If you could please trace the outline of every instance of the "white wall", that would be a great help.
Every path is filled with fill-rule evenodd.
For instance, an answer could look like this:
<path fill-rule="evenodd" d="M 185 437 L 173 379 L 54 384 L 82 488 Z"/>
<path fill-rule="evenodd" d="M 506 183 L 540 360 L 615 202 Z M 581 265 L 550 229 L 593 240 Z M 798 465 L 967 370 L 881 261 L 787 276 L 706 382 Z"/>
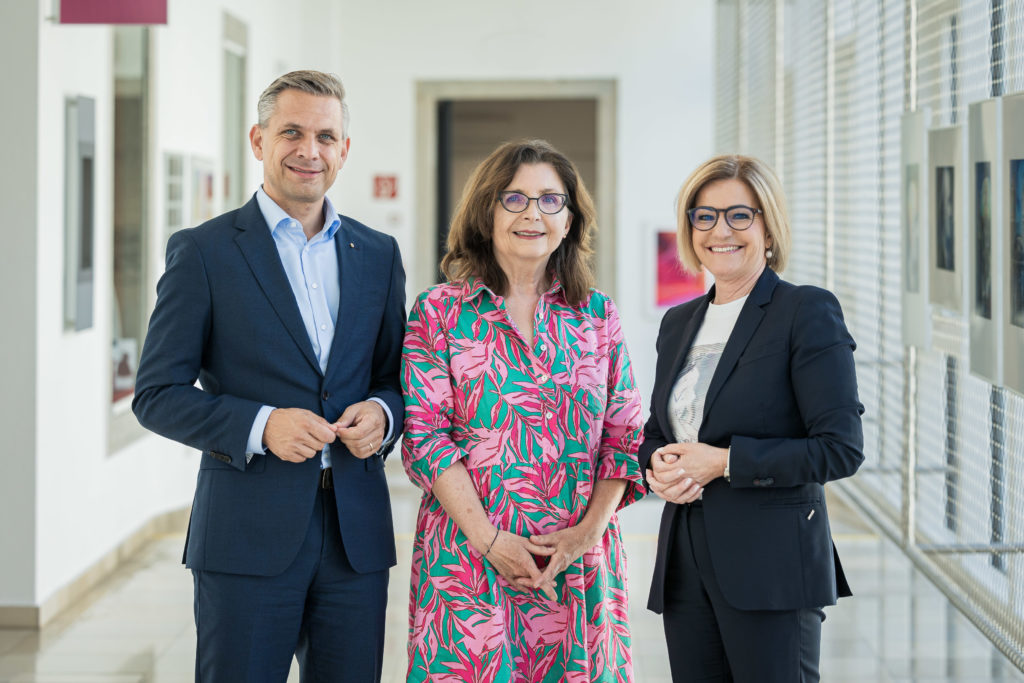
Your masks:
<path fill-rule="evenodd" d="M 4 405 L 16 402 L 14 437 L 0 473 L 19 467 L 18 478 L 0 477 L 0 505 L 17 507 L 3 519 L 24 519 L 29 536 L 16 543 L 5 540 L 0 547 L 0 605 L 40 605 L 155 516 L 190 504 L 198 462 L 195 452 L 148 433 L 116 453 L 108 452 L 111 323 L 113 59 L 112 30 L 109 26 L 60 26 L 45 20 L 50 3 L 32 4 L 39 45 L 38 111 L 31 111 L 31 121 L 6 129 L 19 131 L 18 140 L 29 142 L 38 117 L 38 167 L 39 194 L 24 213 L 38 212 L 38 220 L 18 221 L 31 228 L 6 234 L 38 237 L 29 250 L 5 250 L 0 258 L 16 260 L 24 270 L 35 263 L 29 286 L 0 288 L 0 296 L 18 295 L 19 317 L 38 322 L 12 325 L 12 329 L 36 329 L 35 346 L 29 334 L 10 338 L 27 346 L 1 355 L 12 367 L 3 374 L 8 379 L 32 370 L 33 352 L 41 359 L 34 382 L 5 382 Z M 219 178 L 222 143 L 222 13 L 226 9 L 249 26 L 248 94 L 253 121 L 257 96 L 282 70 L 307 66 L 330 70 L 331 41 L 310 39 L 336 18 L 327 0 L 307 0 L 300 11 L 272 0 L 170 0 L 168 25 L 152 29 L 153 85 L 151 128 L 150 283 L 151 297 L 164 260 L 163 157 L 167 151 L 214 160 Z M 76 94 L 96 99 L 96 254 L 95 324 L 91 330 L 65 333 L 62 319 L 64 98 Z M 6 566 L 8 556 L 20 563 L 32 540 L 37 549 L 26 557 L 32 581 L 20 579 L 19 568 Z M 39 293 L 34 310 L 25 300 L 34 287 Z M 249 180 L 253 190 L 260 175 L 253 161 Z M 4 9 L 4 31 L 17 32 L 7 20 L 11 9 Z M 35 466 L 34 488 L 21 488 Z M 36 86 L 35 73 L 30 73 L 27 88 Z M 7 164 L 5 171 L 25 170 L 16 164 Z M 25 62 L 20 53 L 5 63 Z M 32 160 L 34 154 L 26 151 L 15 156 Z"/>
<path fill-rule="evenodd" d="M 37 3 L 26 1 L 4 8 L 0 27 L 0 63 L 6 64 L 0 76 L 5 103 L 0 108 L 0 127 L 9 132 L 5 146 L 7 161 L 0 165 L 0 203 L 4 216 L 3 247 L 0 251 L 0 310 L 4 327 L 0 356 L 0 374 L 5 388 L 0 392 L 0 433 L 5 438 L 0 461 L 0 605 L 31 606 L 35 587 L 35 463 L 33 457 L 37 435 L 25 426 L 34 424 L 36 412 L 36 368 L 38 355 L 32 332 L 36 325 L 36 291 L 34 265 L 37 251 L 35 235 L 38 176 L 34 173 L 38 124 L 36 118 L 37 69 L 39 65 Z"/>
<path fill-rule="evenodd" d="M 654 228 L 674 229 L 673 199 L 684 177 L 712 151 L 712 0 L 677 2 L 673 0 L 638 0 L 628 6 L 607 0 L 526 1 L 513 6 L 482 2 L 379 0 L 375 2 L 345 2 L 339 33 L 340 74 L 346 86 L 352 112 L 352 149 L 332 196 L 341 210 L 373 226 L 391 230 L 399 240 L 413 283 L 418 269 L 434 267 L 416 262 L 414 230 L 430 230 L 432 217 L 415 216 L 415 93 L 418 80 L 557 79 L 611 78 L 617 80 L 617 213 L 618 239 L 617 302 L 621 310 L 637 376 L 647 404 L 653 380 L 654 342 L 661 314 L 651 303 Z M 372 200 L 372 176 L 376 173 L 398 173 L 400 195 L 397 202 Z"/>

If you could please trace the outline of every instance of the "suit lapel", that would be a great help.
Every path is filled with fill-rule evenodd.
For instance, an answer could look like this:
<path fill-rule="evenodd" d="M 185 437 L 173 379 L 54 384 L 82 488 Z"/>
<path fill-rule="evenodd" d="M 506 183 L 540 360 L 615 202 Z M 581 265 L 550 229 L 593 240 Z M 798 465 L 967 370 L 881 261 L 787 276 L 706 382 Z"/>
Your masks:
<path fill-rule="evenodd" d="M 683 365 L 697 333 L 700 328 L 710 302 L 714 293 L 712 289 L 699 304 L 691 317 L 682 325 L 675 353 L 672 359 L 668 374 L 663 376 L 664 382 L 661 388 L 661 398 L 654 403 L 664 412 L 659 418 L 666 425 L 670 424 L 667 412 L 670 394 Z"/>
<path fill-rule="evenodd" d="M 338 261 L 340 292 L 335 331 L 328 360 L 327 373 L 328 377 L 344 364 L 342 360 L 346 355 L 348 345 L 353 337 L 351 331 L 362 300 L 361 290 L 366 278 L 365 268 L 366 264 L 366 245 L 362 243 L 354 228 L 345 217 L 341 216 L 341 224 L 335 236 L 335 245 Z"/>
<path fill-rule="evenodd" d="M 250 268 L 257 283 L 273 307 L 286 331 L 293 339 L 308 362 L 319 372 L 320 368 L 307 334 L 290 284 L 285 273 L 276 245 L 257 202 L 255 197 L 239 210 L 236 226 L 240 231 L 235 240 Z"/>
<path fill-rule="evenodd" d="M 772 294 L 779 278 L 772 270 L 766 267 L 755 285 L 743 307 L 725 347 L 709 386 L 704 405 L 703 417 L 705 424 L 711 407 L 759 325 L 765 314 L 763 307 L 770 302 Z"/>

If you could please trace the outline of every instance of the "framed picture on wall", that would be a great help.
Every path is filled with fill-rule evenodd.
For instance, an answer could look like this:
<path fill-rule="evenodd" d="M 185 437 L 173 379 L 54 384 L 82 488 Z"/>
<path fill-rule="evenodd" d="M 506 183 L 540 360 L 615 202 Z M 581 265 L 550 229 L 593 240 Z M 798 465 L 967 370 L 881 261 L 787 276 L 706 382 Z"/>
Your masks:
<path fill-rule="evenodd" d="M 194 156 L 190 158 L 191 180 L 190 194 L 191 200 L 191 225 L 198 225 L 216 216 L 217 214 L 215 198 L 215 175 L 213 162 L 204 158 Z"/>
<path fill-rule="evenodd" d="M 679 261 L 676 243 L 676 231 L 671 229 L 655 229 L 653 233 L 654 253 L 652 311 L 659 316 L 668 308 L 703 295 L 707 291 L 705 273 L 695 275 L 685 271 Z"/>
<path fill-rule="evenodd" d="M 928 293 L 929 272 L 928 267 L 928 231 L 924 229 L 928 220 L 928 167 L 926 122 L 929 116 L 927 109 L 906 113 L 901 120 L 901 202 L 900 210 L 901 222 L 902 339 L 905 345 L 926 348 L 930 345 L 931 321 Z"/>
<path fill-rule="evenodd" d="M 175 152 L 164 152 L 164 242 L 176 231 L 188 226 L 190 218 L 186 209 L 185 167 L 185 158 L 183 154 Z"/>
<path fill-rule="evenodd" d="M 1004 98 L 1002 116 L 1003 138 L 1003 156 L 1002 169 L 1005 174 L 1000 183 L 1005 193 L 1002 203 L 1003 216 L 997 224 L 1005 239 L 1002 250 L 1003 280 L 1003 375 L 1004 385 L 1024 395 L 1024 130 L 1019 123 L 1024 118 L 1024 94 Z"/>
<path fill-rule="evenodd" d="M 970 105 L 968 121 L 968 256 L 966 263 L 968 270 L 968 316 L 970 331 L 970 371 L 993 384 L 1002 384 L 1002 356 L 1001 352 L 1002 332 L 1000 304 L 1001 300 L 1001 265 L 997 256 L 1000 252 L 1001 235 L 994 233 L 1001 205 L 997 202 L 1000 148 L 998 141 L 1000 100 L 993 99 Z"/>
<path fill-rule="evenodd" d="M 963 308 L 963 277 L 966 270 L 964 250 L 961 243 L 963 232 L 961 215 L 963 211 L 962 190 L 963 177 L 962 160 L 962 129 L 958 126 L 928 131 L 929 213 L 929 283 L 930 301 L 934 305 L 955 313 L 961 313 Z"/>

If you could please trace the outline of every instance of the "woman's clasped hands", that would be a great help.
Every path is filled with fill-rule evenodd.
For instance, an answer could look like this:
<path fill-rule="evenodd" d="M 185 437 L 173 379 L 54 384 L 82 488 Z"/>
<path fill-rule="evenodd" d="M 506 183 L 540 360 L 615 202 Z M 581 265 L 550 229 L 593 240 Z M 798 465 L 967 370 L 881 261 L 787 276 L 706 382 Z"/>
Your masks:
<path fill-rule="evenodd" d="M 589 525 L 581 524 L 547 534 L 536 534 L 526 538 L 500 530 L 489 549 L 484 551 L 487 559 L 509 583 L 522 590 L 536 590 L 552 601 L 558 600 L 554 579 L 586 552 L 601 541 L 601 530 L 589 531 Z M 548 557 L 548 562 L 542 570 L 536 562 L 536 557 Z"/>
<path fill-rule="evenodd" d="M 538 590 L 551 600 L 556 600 L 553 578 L 544 580 L 545 574 L 538 566 L 534 556 L 552 556 L 556 551 L 552 548 L 533 543 L 530 539 L 502 530 L 496 530 L 493 540 L 488 546 L 478 547 L 479 551 L 510 584 L 524 591 Z"/>
<path fill-rule="evenodd" d="M 718 448 L 701 443 L 669 443 L 655 450 L 652 454 L 647 472 L 647 478 L 651 492 L 668 502 L 680 504 L 691 503 L 701 497 L 705 486 L 718 477 L 722 476 L 728 459 L 728 449 Z"/>

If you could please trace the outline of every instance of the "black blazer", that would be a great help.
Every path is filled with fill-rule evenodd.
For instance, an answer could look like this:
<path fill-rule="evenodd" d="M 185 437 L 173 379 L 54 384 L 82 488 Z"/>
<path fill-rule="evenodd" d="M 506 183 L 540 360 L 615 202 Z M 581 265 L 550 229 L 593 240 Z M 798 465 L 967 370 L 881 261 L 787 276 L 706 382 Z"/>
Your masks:
<path fill-rule="evenodd" d="M 847 330 L 837 298 L 821 288 L 788 284 L 766 267 L 743 306 L 708 389 L 698 441 L 717 447 L 730 447 L 730 482 L 720 477 L 704 488 L 703 503 L 708 542 L 714 571 L 726 599 L 735 608 L 745 610 L 786 610 L 835 604 L 837 597 L 851 595 L 832 541 L 822 484 L 854 474 L 863 461 L 862 406 L 858 399 L 853 352 L 856 345 Z M 664 316 L 657 342 L 658 355 L 651 413 L 638 457 L 645 473 L 654 449 L 674 441 L 668 416 L 669 395 L 714 295 L 714 288 L 705 296 L 673 308 Z M 662 517 L 654 576 L 648 607 L 658 613 L 662 612 L 667 560 L 681 506 L 667 502 Z"/>
<path fill-rule="evenodd" d="M 292 563 L 302 544 L 316 500 L 321 460 L 319 455 L 302 463 L 284 462 L 269 452 L 245 461 L 246 444 L 253 421 L 261 405 L 305 408 L 333 422 L 349 404 L 377 396 L 391 411 L 395 436 L 402 430 L 404 413 L 399 374 L 405 321 L 405 279 L 396 240 L 344 216 L 334 239 L 339 263 L 340 297 L 336 331 L 325 372 L 321 372 L 273 238 L 254 196 L 247 204 L 195 228 L 175 232 L 167 244 L 166 270 L 157 286 L 158 297 L 141 358 L 133 407 L 140 423 L 152 431 L 202 451 L 184 559 L 190 568 L 238 574 L 277 575 Z M 378 571 L 394 565 L 396 557 L 391 513 L 382 455 L 358 460 L 338 439 L 330 446 L 342 543 L 356 572 Z"/>

